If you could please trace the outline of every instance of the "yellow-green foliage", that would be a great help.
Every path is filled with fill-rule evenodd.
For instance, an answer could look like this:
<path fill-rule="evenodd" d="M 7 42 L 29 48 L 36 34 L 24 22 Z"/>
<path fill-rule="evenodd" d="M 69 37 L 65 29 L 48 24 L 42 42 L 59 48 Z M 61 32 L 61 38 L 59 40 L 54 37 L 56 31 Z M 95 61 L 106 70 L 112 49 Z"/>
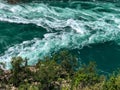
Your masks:
<path fill-rule="evenodd" d="M 114 75 L 114 74 L 110 76 L 110 77 L 105 83 L 103 87 L 104 90 L 120 90 L 120 74 Z"/>
<path fill-rule="evenodd" d="M 96 69 L 96 65 L 95 67 L 96 64 L 92 62 L 91 61 L 89 65 L 84 65 L 75 73 L 74 77 L 73 81 L 74 79 L 73 83 L 74 81 L 74 86 L 76 87 L 80 86 L 78 87 L 84 88 L 82 87 L 93 85 L 100 82 L 100 78 L 98 74 L 97 76 Z"/>
<path fill-rule="evenodd" d="M 40 90 L 39 86 L 30 84 L 23 84 L 25 85 L 20 85 L 18 88 L 18 90 Z"/>

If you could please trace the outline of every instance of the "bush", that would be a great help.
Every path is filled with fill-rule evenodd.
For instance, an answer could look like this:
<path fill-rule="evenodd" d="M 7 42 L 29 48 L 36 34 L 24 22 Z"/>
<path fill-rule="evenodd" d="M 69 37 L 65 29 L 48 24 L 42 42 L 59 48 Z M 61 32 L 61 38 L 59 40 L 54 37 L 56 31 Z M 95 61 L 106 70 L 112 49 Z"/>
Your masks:
<path fill-rule="evenodd" d="M 120 90 L 120 74 L 119 73 L 116 75 L 114 74 L 110 76 L 110 77 L 105 83 L 103 87 L 103 90 Z"/>
<path fill-rule="evenodd" d="M 71 75 L 75 72 L 79 65 L 79 63 L 76 57 L 77 56 L 75 56 L 70 53 L 68 52 L 70 51 L 65 50 L 63 51 L 58 52 L 60 53 L 54 54 L 52 59 L 56 61 L 57 63 L 61 65 L 62 69 L 63 68 Z"/>
<path fill-rule="evenodd" d="M 73 86 L 81 88 L 83 88 L 87 86 L 90 86 L 100 82 L 100 78 L 98 74 L 96 72 L 96 64 L 94 62 L 90 62 L 89 65 L 84 65 L 75 73 L 73 81 Z"/>
<path fill-rule="evenodd" d="M 37 67 L 37 72 L 35 74 L 35 80 L 36 80 L 41 83 L 41 85 L 44 90 L 48 88 L 54 88 L 54 83 L 53 82 L 57 81 L 58 77 L 59 78 L 62 71 L 61 66 L 57 64 L 54 60 L 49 60 L 51 59 L 47 57 L 43 60 L 45 61 L 38 61 L 40 62 L 36 65 Z"/>
<path fill-rule="evenodd" d="M 26 65 L 25 67 L 26 63 L 26 58 L 25 60 L 20 57 L 13 57 L 11 63 L 12 67 L 11 72 L 12 75 L 9 82 L 13 84 L 15 86 L 19 86 L 21 82 L 22 84 L 24 81 L 24 79 L 26 79 L 30 77 L 31 73 L 29 69 L 27 67 Z"/>

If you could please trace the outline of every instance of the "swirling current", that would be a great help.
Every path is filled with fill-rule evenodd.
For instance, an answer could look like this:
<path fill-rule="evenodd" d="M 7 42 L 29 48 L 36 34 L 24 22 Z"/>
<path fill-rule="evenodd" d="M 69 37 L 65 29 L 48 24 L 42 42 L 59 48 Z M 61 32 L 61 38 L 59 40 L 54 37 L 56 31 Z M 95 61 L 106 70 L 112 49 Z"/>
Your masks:
<path fill-rule="evenodd" d="M 45 3 L 32 2 L 28 3 L 22 3 L 14 5 L 12 5 L 2 1 L 0 1 L 0 62 L 5 62 L 7 66 L 6 67 L 8 70 L 10 67 L 10 61 L 12 57 L 16 56 L 20 56 L 29 58 L 29 61 L 28 61 L 30 65 L 34 65 L 40 57 L 41 58 L 42 58 L 46 56 L 51 55 L 51 53 L 56 52 L 62 49 L 68 49 L 79 57 L 79 60 L 83 63 L 85 63 L 91 61 L 91 60 L 96 61 L 97 64 L 99 69 L 104 71 L 106 72 L 110 72 L 119 67 L 120 65 L 120 3 L 113 2 L 93 1 L 79 1 L 59 2 L 57 1 Z"/>

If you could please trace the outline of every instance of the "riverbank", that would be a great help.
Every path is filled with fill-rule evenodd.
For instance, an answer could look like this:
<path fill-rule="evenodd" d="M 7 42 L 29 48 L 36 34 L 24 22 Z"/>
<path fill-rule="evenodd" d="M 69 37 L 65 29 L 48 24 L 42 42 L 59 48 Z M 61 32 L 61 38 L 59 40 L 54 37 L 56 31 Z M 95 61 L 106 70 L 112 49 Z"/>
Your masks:
<path fill-rule="evenodd" d="M 20 57 L 13 57 L 11 61 L 12 69 L 8 70 L 4 70 L 0 69 L 0 89 L 15 90 L 57 90 L 120 90 L 120 86 L 119 85 L 120 81 L 119 76 L 120 78 L 120 74 L 119 72 L 109 75 L 111 76 L 99 75 L 96 66 L 97 65 L 93 62 L 91 62 L 87 65 L 84 64 L 80 67 L 78 67 L 77 63 L 78 63 L 77 59 L 71 54 L 67 51 L 60 51 L 59 53 L 55 54 L 51 57 L 46 57 L 42 60 L 38 60 L 40 61 L 34 66 L 29 66 L 27 63 L 27 59 L 23 59 Z"/>

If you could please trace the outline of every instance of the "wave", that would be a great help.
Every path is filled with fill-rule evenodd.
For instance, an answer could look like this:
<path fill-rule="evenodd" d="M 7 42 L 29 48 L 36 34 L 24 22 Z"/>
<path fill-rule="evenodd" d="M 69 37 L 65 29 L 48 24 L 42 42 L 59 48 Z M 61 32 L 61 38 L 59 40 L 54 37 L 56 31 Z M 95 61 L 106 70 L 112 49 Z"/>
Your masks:
<path fill-rule="evenodd" d="M 101 10 L 105 10 L 108 6 L 109 9 L 110 7 L 112 12 L 114 10 L 114 6 L 110 3 L 109 4 L 107 3 L 102 6 L 101 4 L 97 4 L 97 7 L 94 7 L 93 10 L 85 10 L 83 6 L 82 8 L 82 4 L 89 4 L 87 3 L 78 3 L 78 6 L 74 3 L 72 3 L 70 4 L 71 8 L 75 4 L 77 7 L 74 9 L 68 8 L 70 7 L 63 8 L 51 6 L 44 4 L 32 3 L 28 4 L 14 5 L 9 5 L 1 3 L 0 4 L 0 21 L 5 21 L 13 23 L 22 23 L 27 24 L 31 23 L 35 24 L 39 26 L 46 27 L 48 29 L 47 27 L 52 28 L 56 28 L 69 26 L 71 25 L 67 25 L 67 21 L 70 19 L 78 19 L 90 21 L 91 20 L 97 20 L 101 18 L 102 20 L 103 15 L 99 15 L 104 13 L 104 11 L 99 14 L 96 11 L 95 13 L 95 9 L 97 11 L 101 9 Z M 92 4 L 94 4 L 93 2 Z M 83 7 L 83 11 L 82 9 Z M 117 12 L 119 12 L 118 10 Z"/>
<path fill-rule="evenodd" d="M 29 64 L 35 64 L 39 58 L 43 58 L 44 56 L 49 55 L 53 52 L 55 52 L 63 48 L 74 49 L 78 48 L 79 49 L 90 44 L 103 43 L 109 41 L 114 41 L 119 44 L 120 36 L 120 21 L 119 14 L 120 12 L 119 7 L 116 6 L 116 4 L 108 3 L 97 3 L 91 2 L 88 4 L 88 2 L 70 2 L 69 5 L 64 8 L 47 4 L 39 3 L 32 3 L 17 5 L 10 5 L 2 3 L 0 3 L 0 21 L 2 22 L 4 21 L 9 23 L 26 24 L 28 25 L 33 24 L 46 29 L 47 31 L 43 36 L 45 37 L 41 38 L 35 38 L 35 37 L 31 40 L 26 40 L 21 43 L 16 44 L 10 47 L 5 51 L 4 55 L 1 56 L 0 59 L 1 62 L 6 62 L 7 66 L 6 68 L 10 68 L 10 61 L 11 57 L 18 56 L 26 57 L 29 58 Z M 89 8 L 85 7 L 85 4 L 90 5 L 89 6 Z M 16 27 L 16 31 L 17 33 L 17 29 Z"/>
<path fill-rule="evenodd" d="M 56 52 L 63 48 L 70 49 L 78 49 L 76 48 L 80 49 L 81 47 L 81 49 L 85 46 L 89 45 L 90 44 L 94 44 L 102 42 L 103 43 L 109 41 L 113 41 L 118 40 L 120 32 L 120 31 L 117 30 L 116 32 L 110 31 L 111 32 L 107 32 L 107 31 L 103 33 L 104 32 L 101 32 L 97 31 L 96 33 L 92 34 L 90 32 L 86 32 L 83 34 L 78 33 L 74 32 L 70 31 L 72 32 L 66 33 L 68 32 L 63 32 L 59 34 L 57 33 L 51 33 L 45 34 L 43 39 L 36 38 L 30 41 L 24 41 L 23 43 L 15 45 L 14 46 L 9 48 L 5 53 L 4 55 L 0 57 L 0 61 L 8 63 L 7 68 L 10 68 L 10 59 L 15 56 L 22 56 L 24 58 L 29 58 L 29 61 L 28 61 L 30 65 L 32 65 L 36 63 L 38 59 L 42 58 L 46 56 L 51 55 L 52 52 Z"/>

